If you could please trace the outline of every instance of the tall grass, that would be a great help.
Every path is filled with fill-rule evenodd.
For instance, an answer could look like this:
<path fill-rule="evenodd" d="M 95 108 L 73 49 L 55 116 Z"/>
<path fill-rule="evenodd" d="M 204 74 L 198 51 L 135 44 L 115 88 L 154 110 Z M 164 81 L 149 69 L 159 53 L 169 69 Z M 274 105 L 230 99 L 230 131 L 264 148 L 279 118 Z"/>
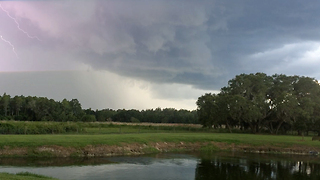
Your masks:
<path fill-rule="evenodd" d="M 212 132 L 218 130 L 207 129 L 201 128 L 197 125 L 196 127 L 184 125 L 177 125 L 169 126 L 171 125 L 153 124 L 154 125 L 127 124 L 100 123 L 80 122 L 47 122 L 19 121 L 0 121 L 0 134 L 62 134 L 69 133 L 104 134 L 127 133 L 147 133 L 180 132 Z"/>
<path fill-rule="evenodd" d="M 13 121 L 1 121 L 0 124 L 0 134 L 53 134 L 70 133 L 81 132 L 85 129 L 82 128 L 80 123 L 69 123 L 63 122 L 65 123 L 59 122 L 33 122 Z"/>

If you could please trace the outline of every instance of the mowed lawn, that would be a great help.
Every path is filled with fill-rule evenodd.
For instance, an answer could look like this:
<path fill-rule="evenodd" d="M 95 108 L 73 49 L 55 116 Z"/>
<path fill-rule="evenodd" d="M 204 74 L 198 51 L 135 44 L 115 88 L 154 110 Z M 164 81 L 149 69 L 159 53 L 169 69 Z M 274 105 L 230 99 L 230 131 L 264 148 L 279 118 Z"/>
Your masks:
<path fill-rule="evenodd" d="M 193 143 L 198 142 L 212 142 L 210 141 L 220 142 L 251 145 L 255 146 L 268 145 L 280 147 L 287 147 L 299 145 L 304 146 L 310 146 L 320 148 L 320 141 L 311 141 L 311 137 L 304 137 L 303 141 L 301 136 L 279 135 L 266 135 L 226 133 L 140 133 L 135 133 L 131 134 L 70 134 L 48 135 L 0 135 L 0 147 L 34 147 L 48 145 L 55 145 L 69 147 L 83 147 L 89 145 L 120 145 L 124 143 L 127 144 L 135 143 L 146 144 L 154 142 L 189 142 Z"/>

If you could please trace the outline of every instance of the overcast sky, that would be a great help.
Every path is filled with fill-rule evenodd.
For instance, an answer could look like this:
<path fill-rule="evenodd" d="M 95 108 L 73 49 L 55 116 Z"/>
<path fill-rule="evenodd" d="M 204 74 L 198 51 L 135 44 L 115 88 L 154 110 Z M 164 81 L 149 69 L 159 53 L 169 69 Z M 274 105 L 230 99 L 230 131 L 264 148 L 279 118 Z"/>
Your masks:
<path fill-rule="evenodd" d="M 196 109 L 196 99 L 207 92 L 216 92 L 237 74 L 263 72 L 269 75 L 279 74 L 309 76 L 320 80 L 320 1 L 282 0 L 257 1 L 253 0 L 173 0 L 82 0 L 69 1 L 0 1 L 0 94 L 42 96 L 60 101 L 64 98 L 70 99 L 77 98 L 85 108 L 101 109 L 106 108 L 119 109 L 144 109 L 172 107 L 179 109 Z"/>

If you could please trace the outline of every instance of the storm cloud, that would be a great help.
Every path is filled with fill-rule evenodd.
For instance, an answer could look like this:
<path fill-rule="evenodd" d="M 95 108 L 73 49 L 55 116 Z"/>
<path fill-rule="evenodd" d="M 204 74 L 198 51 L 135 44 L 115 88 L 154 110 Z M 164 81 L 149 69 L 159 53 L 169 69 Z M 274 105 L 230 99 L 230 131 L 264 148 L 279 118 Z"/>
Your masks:
<path fill-rule="evenodd" d="M 193 108 L 196 98 L 204 91 L 217 91 L 222 87 L 226 85 L 228 80 L 241 73 L 264 72 L 271 75 L 277 73 L 310 76 L 320 80 L 320 58 L 320 31 L 319 10 L 320 2 L 314 0 L 305 2 L 296 0 L 274 1 L 239 1 L 235 0 L 217 1 L 202 0 L 198 1 L 140 0 L 135 1 L 115 0 L 108 0 L 82 1 L 21 1 L 1 2 L 1 6 L 15 18 L 21 28 L 33 36 L 37 36 L 40 40 L 28 37 L 18 29 L 17 24 L 5 12 L 0 10 L 0 35 L 14 45 L 14 52 L 8 43 L 0 40 L 0 71 L 11 72 L 11 78 L 14 73 L 26 71 L 56 73 L 63 71 L 78 72 L 94 72 L 92 74 L 113 74 L 120 78 L 129 79 L 140 83 L 139 87 L 149 87 L 150 99 L 168 100 L 168 107 L 172 104 L 174 99 L 193 101 Z M 83 80 L 85 76 L 77 76 L 77 85 L 90 80 Z M 112 91 L 106 101 L 111 102 L 117 91 Z M 58 82 L 61 77 L 52 75 L 51 82 Z M 105 83 L 111 83 L 101 80 L 107 77 L 98 75 L 96 80 Z M 120 107 L 111 103 L 104 106 Z M 13 91 L 2 87 L 1 91 Z M 62 91 L 60 95 L 71 96 Z M 99 88 L 110 89 L 110 85 Z M 39 77 L 34 75 L 35 83 Z M 59 97 L 52 92 L 52 97 Z M 104 94 L 97 93 L 101 96 L 108 96 Z M 81 98 L 86 95 L 80 93 Z M 90 92 L 96 91 L 92 88 Z"/>

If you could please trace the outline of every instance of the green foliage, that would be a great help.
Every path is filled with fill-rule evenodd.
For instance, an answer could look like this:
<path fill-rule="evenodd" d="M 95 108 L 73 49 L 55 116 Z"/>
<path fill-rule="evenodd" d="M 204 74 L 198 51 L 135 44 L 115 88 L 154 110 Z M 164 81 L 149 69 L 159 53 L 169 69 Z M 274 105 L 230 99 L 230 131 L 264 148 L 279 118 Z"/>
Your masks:
<path fill-rule="evenodd" d="M 96 119 L 95 115 L 84 115 L 81 120 L 83 121 L 81 122 L 95 122 L 96 120 Z"/>
<path fill-rule="evenodd" d="M 199 97 L 199 98 L 196 104 L 198 105 L 198 115 L 199 121 L 204 127 L 208 127 L 210 128 L 214 125 L 216 125 L 217 126 L 219 122 L 218 123 L 219 113 L 218 109 L 219 107 L 217 101 L 217 96 L 214 94 L 206 94 L 203 96 Z"/>
<path fill-rule="evenodd" d="M 213 125 L 226 125 L 231 131 L 231 127 L 236 127 L 244 130 L 250 128 L 252 133 L 258 133 L 264 130 L 267 130 L 272 133 L 278 133 L 280 130 L 285 132 L 292 128 L 298 131 L 313 131 L 320 132 L 320 85 L 315 79 L 306 77 L 279 75 L 268 76 L 263 73 L 258 73 L 254 74 L 242 74 L 237 76 L 229 81 L 228 86 L 221 88 L 220 94 L 206 94 L 198 98 L 197 102 L 199 121 L 204 127 L 209 127 Z"/>
<path fill-rule="evenodd" d="M 173 125 L 167 124 L 162 125 L 160 124 L 153 124 L 135 123 L 120 124 L 122 123 L 94 122 L 51 122 L 41 121 L 37 122 L 31 121 L 27 122 L 19 121 L 0 121 L 0 134 L 63 134 L 68 133 L 75 134 L 73 133 L 100 134 L 112 134 L 121 132 L 122 133 L 157 133 L 168 132 L 172 133 L 185 132 L 222 132 L 222 130 L 213 130 L 200 128 L 200 126 L 198 126 L 183 124 L 178 125 L 178 124 Z M 93 118 L 93 115 L 88 115 Z"/>
<path fill-rule="evenodd" d="M 0 134 L 13 134 L 17 131 L 15 131 L 15 126 L 9 123 L 0 123 Z"/>
<path fill-rule="evenodd" d="M 135 118 L 136 117 L 131 117 L 131 122 L 134 123 L 140 123 L 139 119 Z"/>
<path fill-rule="evenodd" d="M 198 127 L 200 126 L 179 125 L 164 125 L 158 124 L 148 125 L 142 124 L 144 123 L 134 124 L 128 123 L 128 125 L 124 124 L 104 123 L 83 123 L 81 127 L 86 128 L 86 133 L 91 134 L 117 134 L 121 132 L 122 133 L 172 133 L 193 132 L 218 132 L 209 129 L 205 129 Z"/>
<path fill-rule="evenodd" d="M 64 99 L 60 102 L 45 97 L 17 96 L 11 98 L 11 96 L 4 93 L 0 98 L 0 120 L 36 121 L 56 121 L 61 122 L 74 121 L 83 121 L 88 122 L 97 121 L 102 122 L 106 121 L 111 122 L 111 121 L 120 122 L 142 122 L 165 123 L 184 123 L 193 124 L 198 123 L 197 115 L 196 111 L 181 110 L 177 110 L 173 108 L 167 108 L 163 109 L 159 108 L 139 111 L 133 109 L 129 110 L 121 109 L 117 110 L 107 109 L 98 110 L 86 109 L 82 109 L 81 104 L 77 99 L 68 100 Z"/>
<path fill-rule="evenodd" d="M 73 123 L 69 123 L 49 122 L 29 122 L 9 121 L 4 121 L 0 122 L 0 134 L 50 134 L 71 133 L 77 133 L 82 131 L 82 129 L 81 124 Z"/>
<path fill-rule="evenodd" d="M 8 114 L 8 110 L 9 108 L 10 98 L 11 98 L 9 94 L 8 96 L 6 93 L 4 93 L 1 99 L 1 105 L 3 109 L 4 115 L 5 116 L 9 115 Z"/>

